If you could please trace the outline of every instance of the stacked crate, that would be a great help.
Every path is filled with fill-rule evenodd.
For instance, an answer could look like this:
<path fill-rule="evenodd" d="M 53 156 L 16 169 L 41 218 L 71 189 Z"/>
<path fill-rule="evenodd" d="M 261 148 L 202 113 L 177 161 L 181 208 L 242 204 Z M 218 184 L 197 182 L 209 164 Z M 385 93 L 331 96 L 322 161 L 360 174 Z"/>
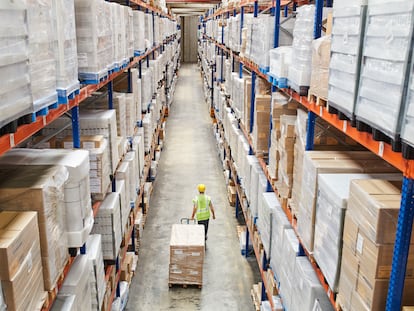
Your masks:
<path fill-rule="evenodd" d="M 202 286 L 203 282 L 203 269 L 205 245 L 204 230 L 204 226 L 200 225 L 186 225 L 176 224 L 172 226 L 170 244 L 170 254 L 169 277 L 169 284 L 192 284 Z"/>
<path fill-rule="evenodd" d="M 413 47 L 414 0 L 402 1 L 392 1 L 368 0 L 367 23 L 365 32 L 361 66 L 361 74 L 356 107 L 356 120 L 367 124 L 382 133 L 373 132 L 375 139 L 386 139 L 383 135 L 397 143 L 401 130 L 401 116 L 404 111 L 405 94 L 408 82 L 407 75 Z M 390 4 L 393 5 L 390 11 Z M 378 92 L 381 88 L 382 92 Z"/>
<path fill-rule="evenodd" d="M 354 114 L 354 110 L 358 89 L 363 33 L 365 26 L 366 8 L 367 0 L 337 0 L 333 6 L 333 22 L 331 48 L 331 57 L 329 68 L 329 77 L 328 100 L 329 106 L 334 108 L 352 120 Z"/>
<path fill-rule="evenodd" d="M 383 180 L 356 180 L 351 183 L 347 212 L 345 218 L 343 239 L 342 262 L 339 285 L 338 301 L 343 310 L 385 310 L 385 307 L 391 269 L 401 197 L 401 182 L 391 182 Z M 402 299 L 402 304 L 409 305 L 414 305 L 413 293 L 414 285 L 414 264 L 413 239 L 411 239 L 411 246 L 408 255 L 405 284 Z"/>
<path fill-rule="evenodd" d="M 1 263 L 0 272 L 0 309 L 21 311 L 26 310 L 38 310 L 41 306 L 42 301 L 44 294 L 44 287 L 42 271 L 42 260 L 40 251 L 39 230 L 36 212 L 0 212 L 0 259 Z M 1 303 L 4 298 L 4 304 Z"/>

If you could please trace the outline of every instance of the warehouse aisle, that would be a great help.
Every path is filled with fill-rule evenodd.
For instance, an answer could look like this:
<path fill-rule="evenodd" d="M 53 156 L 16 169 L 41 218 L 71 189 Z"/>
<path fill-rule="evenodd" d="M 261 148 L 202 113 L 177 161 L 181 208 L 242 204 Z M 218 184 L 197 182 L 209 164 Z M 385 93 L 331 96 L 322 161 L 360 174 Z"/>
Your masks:
<path fill-rule="evenodd" d="M 233 209 L 228 204 L 225 184 L 212 130 L 212 125 L 207 106 L 204 101 L 201 76 L 196 64 L 183 64 L 179 72 L 179 77 L 175 97 L 167 124 L 165 147 L 162 153 L 153 194 L 150 201 L 150 208 L 142 240 L 137 270 L 131 286 L 127 310 L 252 310 L 253 306 L 251 301 L 250 292 L 253 283 L 260 278 L 255 258 L 246 259 L 240 255 L 239 244 L 236 231 L 236 222 Z M 192 199 L 196 194 L 197 183 L 206 183 L 206 193 L 211 196 L 216 210 L 216 220 L 210 220 L 209 236 L 204 266 L 202 289 L 173 287 L 168 287 L 169 244 L 171 225 L 179 222 L 181 217 L 191 217 Z"/>

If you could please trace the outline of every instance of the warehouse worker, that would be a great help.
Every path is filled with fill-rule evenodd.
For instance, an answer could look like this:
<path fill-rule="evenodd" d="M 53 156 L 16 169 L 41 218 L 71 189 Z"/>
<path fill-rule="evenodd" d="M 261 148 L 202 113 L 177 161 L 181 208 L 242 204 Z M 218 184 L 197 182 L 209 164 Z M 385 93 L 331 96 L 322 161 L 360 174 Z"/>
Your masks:
<path fill-rule="evenodd" d="M 195 215 L 198 223 L 204 225 L 205 233 L 205 240 L 207 240 L 208 227 L 210 216 L 210 209 L 214 220 L 215 218 L 215 213 L 214 208 L 211 202 L 211 198 L 205 194 L 205 188 L 206 188 L 204 184 L 198 184 L 197 188 L 200 194 L 193 199 L 193 210 L 191 218 L 193 220 Z"/>

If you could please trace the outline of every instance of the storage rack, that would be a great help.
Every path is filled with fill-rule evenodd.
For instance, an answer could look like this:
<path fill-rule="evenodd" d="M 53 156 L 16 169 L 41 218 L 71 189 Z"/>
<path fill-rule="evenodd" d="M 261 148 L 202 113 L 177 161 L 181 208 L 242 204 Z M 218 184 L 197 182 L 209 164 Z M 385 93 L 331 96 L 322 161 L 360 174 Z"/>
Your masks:
<path fill-rule="evenodd" d="M 374 140 L 371 134 L 359 131 L 351 125 L 349 121 L 339 119 L 338 115 L 330 113 L 326 107 L 319 106 L 305 97 L 290 89 L 279 89 L 298 102 L 308 110 L 308 124 L 306 142 L 306 150 L 313 150 L 315 120 L 318 116 L 363 146 L 400 170 L 403 174 L 403 180 L 401 202 L 398 220 L 396 236 L 386 306 L 386 311 L 399 310 L 402 306 L 402 299 L 407 262 L 414 216 L 414 160 L 405 159 L 400 152 L 393 151 L 390 144 Z M 258 15 L 260 7 L 258 1 L 245 0 L 235 7 L 223 9 L 217 6 L 200 19 L 204 29 L 203 38 L 215 44 L 223 60 L 224 54 L 230 55 L 239 62 L 239 77 L 243 76 L 243 66 L 252 72 L 252 90 L 250 118 L 250 129 L 240 127 L 250 146 L 250 153 L 254 154 L 253 146 L 249 134 L 252 130 L 254 119 L 254 90 L 255 80 L 257 75 L 268 81 L 272 80 L 269 76 L 248 58 L 240 57 L 238 53 L 226 47 L 223 42 L 218 42 L 213 38 L 207 37 L 205 22 L 210 19 L 229 18 L 230 14 L 241 14 L 241 28 L 243 28 L 243 14 L 253 5 L 254 18 Z M 278 47 L 280 24 L 280 15 L 282 7 L 286 17 L 288 13 L 288 6 L 292 5 L 292 10 L 296 11 L 297 1 L 290 1 L 272 0 L 271 10 L 275 18 L 275 25 L 274 48 Z M 322 21 L 322 12 L 324 4 L 324 0 L 316 0 L 314 35 L 315 39 L 321 37 Z M 336 307 L 335 297 L 319 268 L 313 263 L 314 268 L 334 307 Z M 257 157 L 268 180 L 268 191 L 274 191 L 277 195 L 278 189 L 272 185 L 267 169 L 265 159 Z M 289 220 L 295 229 L 295 219 L 288 208 L 284 208 Z M 236 208 L 240 203 L 244 214 L 245 208 L 238 198 L 242 198 L 239 189 L 237 193 Z M 265 269 L 265 265 L 259 259 L 255 250 L 261 272 Z M 266 300 L 265 289 L 262 289 L 262 300 Z M 325 1 L 328 8 L 332 6 L 332 0 Z M 271 297 L 268 297 L 270 303 L 273 307 Z M 223 81 L 222 71 L 219 80 Z M 278 89 L 272 85 L 272 91 Z M 248 240 L 249 229 L 246 233 Z M 236 173 L 232 167 L 232 174 Z M 305 249 L 301 246 L 302 250 L 306 253 Z"/>
<path fill-rule="evenodd" d="M 142 62 L 146 60 L 148 67 L 150 56 L 154 57 L 156 51 L 163 52 L 165 45 L 174 41 L 180 41 L 180 37 L 176 33 L 164 39 L 162 43 L 155 45 L 149 49 L 142 55 L 130 59 L 128 64 L 123 70 L 109 74 L 107 79 L 103 80 L 98 84 L 83 85 L 77 94 L 70 98 L 67 104 L 60 104 L 56 108 L 48 110 L 45 115 L 37 116 L 36 120 L 28 124 L 24 124 L 17 127 L 13 130 L 0 136 L 0 156 L 16 146 L 24 142 L 46 126 L 59 118 L 65 114 L 70 113 L 72 122 L 73 148 L 80 148 L 79 105 L 95 92 L 106 86 L 108 95 L 108 110 L 113 107 L 112 97 L 114 80 L 120 76 L 126 71 L 128 72 L 128 91 L 130 94 L 132 87 L 132 80 L 131 69 L 138 67 L 139 71 L 139 78 L 141 78 L 141 72 Z M 144 172 L 135 205 L 136 207 L 131 210 L 131 215 L 134 222 L 140 203 L 144 204 L 144 185 L 148 178 L 152 160 L 154 157 L 155 149 L 159 142 L 159 134 L 167 112 L 167 107 L 163 107 L 160 118 L 152 138 L 151 151 L 145 155 L 145 161 Z M 110 265 L 106 268 L 105 275 L 106 282 L 108 282 L 110 276 L 116 268 L 116 290 L 113 290 L 105 310 L 111 311 L 113 299 L 120 295 L 119 288 L 119 283 L 122 263 L 119 258 L 124 259 L 128 246 L 127 242 L 119 252 L 115 265 Z M 75 256 L 70 256 L 57 283 L 52 291 L 49 291 L 48 296 L 41 310 L 46 311 L 50 310 L 65 279 L 76 257 L 77 249 L 68 249 Z M 153 19 L 155 15 L 175 20 L 173 16 L 165 13 L 159 8 L 140 0 L 123 0 L 117 2 L 121 4 L 142 10 L 143 7 L 147 12 L 151 11 Z M 133 221 L 127 233 L 128 242 L 131 238 L 133 247 L 135 242 L 134 236 L 135 235 Z M 94 218 L 98 212 L 101 202 L 94 202 L 92 207 Z M 79 254 L 86 254 L 86 248 L 84 244 L 79 250 Z M 17 119 L 13 124 L 18 124 Z"/>

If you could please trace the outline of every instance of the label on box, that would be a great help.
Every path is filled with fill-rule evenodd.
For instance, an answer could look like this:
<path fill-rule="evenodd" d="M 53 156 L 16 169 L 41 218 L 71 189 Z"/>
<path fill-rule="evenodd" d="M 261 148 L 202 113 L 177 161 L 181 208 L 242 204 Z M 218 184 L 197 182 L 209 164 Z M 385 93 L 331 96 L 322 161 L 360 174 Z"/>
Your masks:
<path fill-rule="evenodd" d="M 191 255 L 192 256 L 194 257 L 202 255 L 199 253 L 201 252 L 192 252 Z"/>
<path fill-rule="evenodd" d="M 357 238 L 356 249 L 360 254 L 362 254 L 364 239 L 358 232 Z"/>
<path fill-rule="evenodd" d="M 183 251 L 181 250 L 176 250 L 175 249 L 174 254 L 178 255 L 182 255 L 183 253 Z"/>

